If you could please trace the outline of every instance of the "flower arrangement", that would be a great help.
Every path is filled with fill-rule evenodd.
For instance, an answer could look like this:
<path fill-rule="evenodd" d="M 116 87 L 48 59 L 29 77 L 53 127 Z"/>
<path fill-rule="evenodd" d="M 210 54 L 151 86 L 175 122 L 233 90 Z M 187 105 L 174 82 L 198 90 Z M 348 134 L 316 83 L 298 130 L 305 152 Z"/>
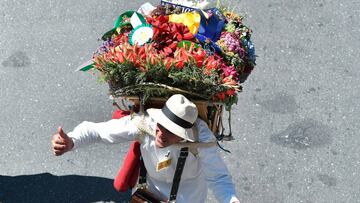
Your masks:
<path fill-rule="evenodd" d="M 219 5 L 213 8 L 205 9 L 207 1 L 172 0 L 162 0 L 159 5 L 155 7 L 148 3 L 141 6 L 138 11 L 129 11 L 119 16 L 113 29 L 103 35 L 103 45 L 94 53 L 92 62 L 81 70 L 95 69 L 100 72 L 100 80 L 110 83 L 110 94 L 116 97 L 141 95 L 145 100 L 151 97 L 167 97 L 175 93 L 180 93 L 194 100 L 205 100 L 224 103 L 228 109 L 237 101 L 237 93 L 242 90 L 241 84 L 245 81 L 255 65 L 255 49 L 250 39 L 251 35 L 251 30 L 243 24 L 243 17 L 224 8 Z"/>

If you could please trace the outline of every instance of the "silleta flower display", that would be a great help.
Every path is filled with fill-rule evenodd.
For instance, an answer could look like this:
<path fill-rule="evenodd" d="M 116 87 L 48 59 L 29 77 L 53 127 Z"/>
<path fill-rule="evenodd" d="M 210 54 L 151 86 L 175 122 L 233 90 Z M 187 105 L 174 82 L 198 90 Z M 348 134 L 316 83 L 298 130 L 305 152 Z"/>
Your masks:
<path fill-rule="evenodd" d="M 242 89 L 241 85 L 247 78 L 255 66 L 255 50 L 251 40 L 251 30 L 243 24 L 243 17 L 226 9 L 218 3 L 217 7 L 207 8 L 207 1 L 194 1 L 175 0 L 171 1 L 161 1 L 159 5 L 153 6 L 149 3 L 144 4 L 136 11 L 128 11 L 119 16 L 113 28 L 102 36 L 103 43 L 94 54 L 91 62 L 86 66 L 80 69 L 84 71 L 91 69 L 98 71 L 100 80 L 110 84 L 110 94 L 115 97 L 140 96 L 145 100 L 151 97 L 168 97 L 173 94 L 180 93 L 193 100 L 204 100 L 222 103 L 229 109 L 237 100 L 237 95 Z"/>

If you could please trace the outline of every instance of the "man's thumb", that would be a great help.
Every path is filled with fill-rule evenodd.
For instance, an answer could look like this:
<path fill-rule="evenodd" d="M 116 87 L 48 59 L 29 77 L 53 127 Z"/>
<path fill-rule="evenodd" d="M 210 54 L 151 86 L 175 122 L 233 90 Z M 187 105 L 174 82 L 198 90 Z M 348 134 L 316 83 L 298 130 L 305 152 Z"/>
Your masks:
<path fill-rule="evenodd" d="M 66 138 L 68 137 L 64 132 L 61 126 L 59 126 L 57 130 L 57 133 L 61 136 L 59 137 Z"/>

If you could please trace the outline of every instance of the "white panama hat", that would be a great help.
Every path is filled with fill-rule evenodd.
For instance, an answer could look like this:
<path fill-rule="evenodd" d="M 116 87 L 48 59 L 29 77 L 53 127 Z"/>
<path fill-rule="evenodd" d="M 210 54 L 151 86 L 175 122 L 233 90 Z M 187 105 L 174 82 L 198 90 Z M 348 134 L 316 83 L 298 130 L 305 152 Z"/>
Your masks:
<path fill-rule="evenodd" d="M 196 105 L 181 94 L 176 94 L 167 99 L 166 103 L 162 109 L 158 109 L 152 108 L 148 109 L 147 112 L 151 118 L 152 118 L 158 123 L 171 132 L 176 135 L 186 140 L 193 142 L 195 141 L 192 128 L 198 116 L 198 111 Z"/>

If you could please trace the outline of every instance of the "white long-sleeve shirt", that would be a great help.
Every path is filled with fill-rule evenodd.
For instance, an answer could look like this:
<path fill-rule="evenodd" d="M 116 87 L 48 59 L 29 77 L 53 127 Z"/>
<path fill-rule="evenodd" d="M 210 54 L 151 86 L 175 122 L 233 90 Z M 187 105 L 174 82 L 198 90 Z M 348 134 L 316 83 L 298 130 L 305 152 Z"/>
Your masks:
<path fill-rule="evenodd" d="M 176 200 L 177 203 L 187 203 L 191 202 L 198 203 L 202 203 L 206 201 L 207 193 L 207 187 L 211 188 L 218 201 L 226 203 L 231 202 L 238 201 L 233 183 L 231 177 L 227 168 L 219 154 L 216 146 L 204 148 L 198 148 L 198 153 L 196 156 L 189 152 L 182 174 Z M 149 190 L 163 199 L 169 199 L 174 174 L 181 147 L 173 145 L 165 148 L 159 148 L 155 146 L 155 138 L 149 135 L 145 135 L 140 148 L 147 171 L 147 182 Z M 140 132 L 135 123 L 131 120 L 131 116 L 126 116 L 120 119 L 114 119 L 107 122 L 95 123 L 85 121 L 76 127 L 72 132 L 67 135 L 72 138 L 74 142 L 74 149 L 92 144 L 97 142 L 112 143 L 119 143 L 133 140 L 139 136 Z M 213 142 L 215 138 L 205 122 L 198 118 L 196 124 L 199 134 L 199 142 Z M 156 172 L 156 167 L 158 163 L 170 158 L 172 163 L 166 168 Z M 148 116 L 146 122 L 150 129 L 155 130 L 156 126 L 156 122 Z"/>

